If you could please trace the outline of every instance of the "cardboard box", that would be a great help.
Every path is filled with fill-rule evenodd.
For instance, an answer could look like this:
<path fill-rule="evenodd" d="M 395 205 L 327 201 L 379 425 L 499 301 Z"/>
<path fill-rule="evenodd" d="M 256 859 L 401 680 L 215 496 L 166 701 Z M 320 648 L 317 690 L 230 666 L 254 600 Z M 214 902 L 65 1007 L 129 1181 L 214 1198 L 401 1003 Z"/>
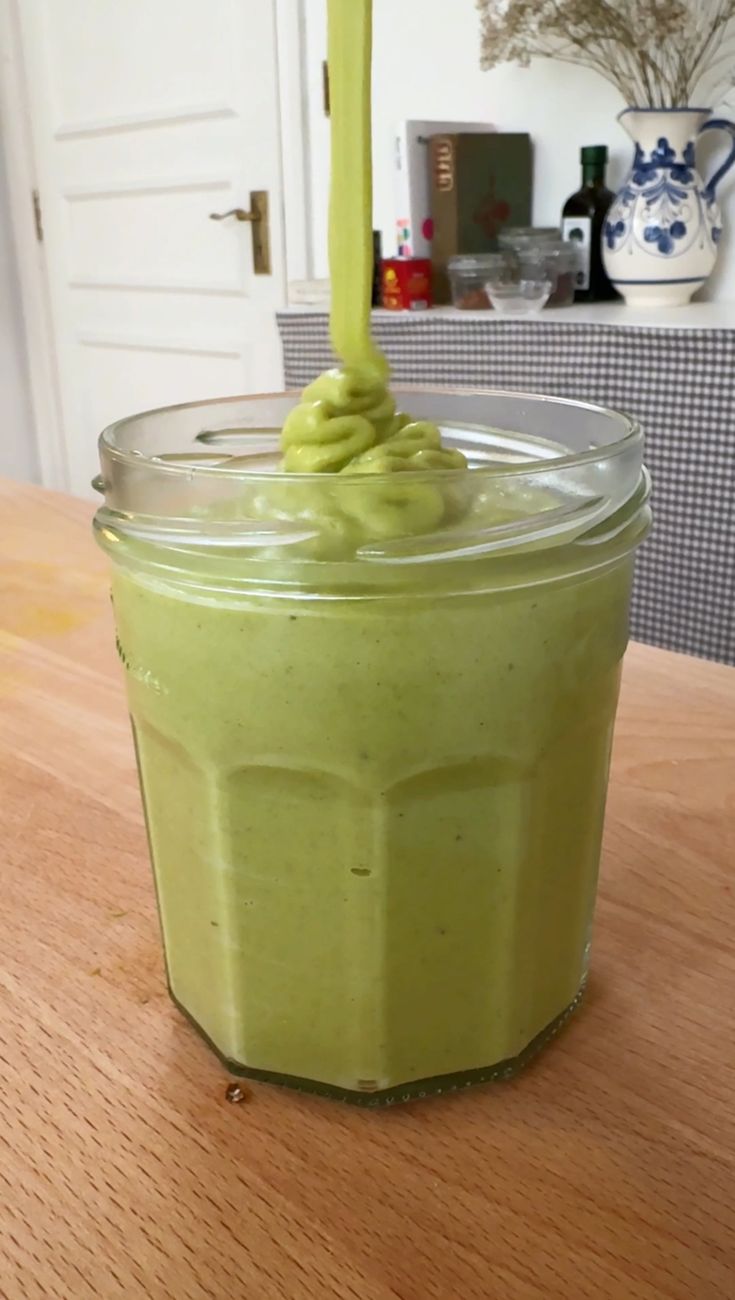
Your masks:
<path fill-rule="evenodd" d="M 450 259 L 457 254 L 490 252 L 496 250 L 498 233 L 506 226 L 528 226 L 531 222 L 532 198 L 532 152 L 530 136 L 525 133 L 506 133 L 493 132 L 484 134 L 444 133 L 432 136 L 430 146 L 433 233 L 432 248 L 434 303 L 450 303 L 451 297 L 447 267 Z"/>
<path fill-rule="evenodd" d="M 399 257 L 431 257 L 432 231 L 431 195 L 429 147 L 432 136 L 445 133 L 487 133 L 495 130 L 490 124 L 453 122 L 408 120 L 400 123 L 396 130 L 395 145 L 395 193 L 397 237 L 397 252 Z"/>

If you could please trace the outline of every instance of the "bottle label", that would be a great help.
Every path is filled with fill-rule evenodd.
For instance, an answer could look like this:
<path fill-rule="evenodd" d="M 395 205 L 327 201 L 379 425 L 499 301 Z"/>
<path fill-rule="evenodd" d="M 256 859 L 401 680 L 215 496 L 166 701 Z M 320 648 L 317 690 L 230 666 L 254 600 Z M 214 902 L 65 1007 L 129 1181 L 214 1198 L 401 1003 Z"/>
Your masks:
<path fill-rule="evenodd" d="M 575 279 L 575 289 L 580 290 L 587 290 L 590 286 L 590 273 L 592 242 L 592 218 L 584 216 L 572 216 L 562 218 L 562 236 L 564 240 L 574 243 L 578 250 L 578 267 Z"/>

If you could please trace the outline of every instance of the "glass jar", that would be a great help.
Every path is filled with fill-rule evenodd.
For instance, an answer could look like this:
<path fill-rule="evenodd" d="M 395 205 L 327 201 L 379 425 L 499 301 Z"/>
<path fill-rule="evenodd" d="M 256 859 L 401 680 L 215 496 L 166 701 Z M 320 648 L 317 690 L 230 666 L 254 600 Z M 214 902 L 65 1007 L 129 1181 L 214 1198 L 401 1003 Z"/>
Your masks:
<path fill-rule="evenodd" d="M 456 256 L 450 259 L 448 266 L 453 306 L 465 310 L 488 310 L 493 307 L 486 290 L 487 281 L 498 279 L 509 274 L 513 262 L 505 252 L 495 253 Z"/>
<path fill-rule="evenodd" d="M 546 243 L 559 241 L 561 237 L 560 227 L 548 227 L 516 226 L 503 228 L 498 235 L 498 244 L 501 249 L 513 251 L 523 250 Z"/>
<path fill-rule="evenodd" d="M 577 245 L 569 241 L 558 240 L 554 242 L 542 243 L 516 252 L 521 277 L 543 274 L 552 284 L 552 291 L 547 303 L 548 307 L 562 307 L 574 304 L 578 270 L 581 266 L 580 253 Z"/>
<path fill-rule="evenodd" d="M 510 1075 L 556 1031 L 578 1004 L 585 981 L 619 673 L 626 642 L 634 552 L 649 527 L 641 431 L 625 416 L 567 401 L 508 393 L 398 392 L 405 409 L 441 424 L 447 444 L 464 450 L 472 470 L 387 475 L 286 475 L 278 471 L 278 432 L 297 395 L 235 399 L 171 408 L 121 421 L 102 434 L 96 536 L 110 558 L 119 653 L 125 673 L 172 997 L 233 1072 L 375 1106 Z"/>

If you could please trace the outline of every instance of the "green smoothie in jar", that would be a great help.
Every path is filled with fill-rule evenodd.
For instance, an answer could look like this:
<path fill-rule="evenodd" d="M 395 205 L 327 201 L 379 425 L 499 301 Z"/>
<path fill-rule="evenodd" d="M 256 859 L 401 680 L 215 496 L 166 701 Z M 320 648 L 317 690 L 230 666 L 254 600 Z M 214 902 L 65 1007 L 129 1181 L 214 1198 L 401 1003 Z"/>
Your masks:
<path fill-rule="evenodd" d="M 386 364 L 369 340 L 370 200 L 368 81 L 371 9 L 367 0 L 332 0 L 330 13 L 335 185 L 332 226 L 333 338 L 345 370 L 322 376 L 301 398 L 263 398 L 154 412 L 106 430 L 101 445 L 106 503 L 97 518 L 98 536 L 113 559 L 113 594 L 120 652 L 125 668 L 172 996 L 234 1071 L 375 1105 L 509 1074 L 554 1032 L 577 1003 L 586 973 L 619 673 L 626 642 L 633 555 L 649 524 L 639 431 L 628 420 L 600 409 L 517 394 L 388 393 Z"/>

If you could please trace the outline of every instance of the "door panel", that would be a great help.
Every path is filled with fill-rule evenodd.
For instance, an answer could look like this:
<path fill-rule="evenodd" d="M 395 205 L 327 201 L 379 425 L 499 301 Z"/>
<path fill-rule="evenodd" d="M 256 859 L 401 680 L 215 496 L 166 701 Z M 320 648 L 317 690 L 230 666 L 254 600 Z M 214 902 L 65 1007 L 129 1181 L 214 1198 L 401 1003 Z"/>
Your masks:
<path fill-rule="evenodd" d="M 282 384 L 281 364 L 274 312 L 285 300 L 277 62 L 273 0 L 63 0 L 22 0 L 19 10 L 44 227 L 44 244 L 59 365 L 70 487 L 84 494 L 96 469 L 96 439 L 102 425 L 138 409 L 221 394 L 274 390 Z M 273 274 L 254 275 L 251 228 L 246 223 L 210 221 L 209 214 L 248 204 L 251 189 L 270 191 Z"/>

